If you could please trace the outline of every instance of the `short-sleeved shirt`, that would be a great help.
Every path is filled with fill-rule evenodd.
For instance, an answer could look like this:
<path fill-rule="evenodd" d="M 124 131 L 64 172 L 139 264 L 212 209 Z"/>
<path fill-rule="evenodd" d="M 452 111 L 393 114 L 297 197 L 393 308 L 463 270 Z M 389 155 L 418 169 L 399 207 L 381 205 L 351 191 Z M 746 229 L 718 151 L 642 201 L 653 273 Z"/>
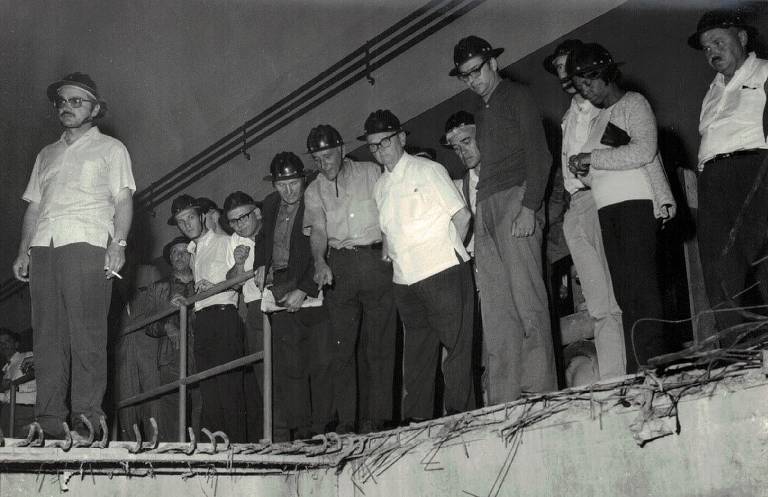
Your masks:
<path fill-rule="evenodd" d="M 253 271 L 254 267 L 254 257 L 255 243 L 252 239 L 241 236 L 234 232 L 230 237 L 226 263 L 231 268 L 235 263 L 234 250 L 237 246 L 242 245 L 249 247 L 250 249 L 244 265 L 245 272 Z M 246 281 L 242 288 L 243 297 L 246 303 L 261 299 L 262 295 L 260 289 L 253 278 Z"/>
<path fill-rule="evenodd" d="M 83 242 L 100 247 L 106 247 L 109 239 L 114 233 L 115 198 L 120 190 L 126 188 L 135 191 L 136 187 L 131 168 L 131 161 L 127 150 L 121 142 L 101 133 L 95 125 L 69 146 L 66 142 L 64 133 L 58 141 L 47 146 L 38 154 L 23 199 L 28 202 L 39 203 L 39 215 L 30 246 L 59 246 Z"/>
<path fill-rule="evenodd" d="M 321 174 L 308 186 L 304 195 L 305 203 L 304 226 L 320 225 L 325 227 L 328 238 L 328 245 L 336 249 L 373 244 L 381 241 L 381 231 L 379 225 L 379 215 L 373 195 L 375 183 L 381 176 L 381 170 L 378 165 L 368 162 L 360 162 L 344 159 L 343 165 L 335 180 L 329 180 Z"/>
<path fill-rule="evenodd" d="M 196 284 L 205 279 L 212 284 L 220 283 L 226 280 L 226 274 L 232 266 L 227 264 L 227 254 L 229 250 L 230 237 L 225 234 L 219 234 L 211 230 L 189 243 L 187 250 L 192 254 L 191 264 Z M 235 291 L 228 290 L 212 296 L 201 301 L 195 302 L 195 310 L 198 311 L 212 305 L 222 305 L 231 304 L 236 306 L 238 298 Z"/>
<path fill-rule="evenodd" d="M 465 207 L 465 202 L 443 166 L 426 158 L 412 156 L 405 153 L 391 172 L 386 171 L 376 184 L 375 193 L 381 228 L 386 237 L 388 254 L 393 262 L 393 281 L 398 284 L 411 285 L 469 259 L 468 254 L 452 221 L 452 216 Z"/>

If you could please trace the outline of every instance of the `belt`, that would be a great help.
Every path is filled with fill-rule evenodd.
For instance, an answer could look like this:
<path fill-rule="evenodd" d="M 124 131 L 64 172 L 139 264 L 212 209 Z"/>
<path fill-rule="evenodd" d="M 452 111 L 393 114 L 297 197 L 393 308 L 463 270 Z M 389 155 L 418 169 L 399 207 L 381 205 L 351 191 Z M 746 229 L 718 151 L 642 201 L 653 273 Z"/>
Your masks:
<path fill-rule="evenodd" d="M 217 305 L 213 305 L 207 306 L 202 309 L 195 311 L 196 313 L 200 313 L 206 311 L 213 310 L 217 310 L 224 311 L 228 309 L 235 309 L 236 311 L 236 306 L 232 304 L 215 304 Z"/>
<path fill-rule="evenodd" d="M 376 242 L 368 245 L 356 245 L 351 247 L 347 247 L 340 249 L 334 249 L 337 250 L 351 250 L 355 251 L 360 250 L 377 250 L 383 248 L 383 242 Z"/>
<path fill-rule="evenodd" d="M 766 152 L 768 152 L 768 149 L 749 149 L 745 150 L 739 150 L 727 153 L 718 154 L 714 156 L 710 159 L 704 162 L 703 165 L 707 165 L 719 160 L 735 157 L 750 155 L 754 155 Z"/>

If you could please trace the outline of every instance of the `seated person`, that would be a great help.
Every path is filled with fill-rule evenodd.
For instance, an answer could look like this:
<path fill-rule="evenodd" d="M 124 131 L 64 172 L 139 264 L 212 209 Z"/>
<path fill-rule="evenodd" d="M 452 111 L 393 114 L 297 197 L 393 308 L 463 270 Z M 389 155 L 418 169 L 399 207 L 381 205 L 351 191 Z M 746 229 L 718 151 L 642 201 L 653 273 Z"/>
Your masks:
<path fill-rule="evenodd" d="M 11 434 L 10 425 L 10 394 L 11 382 L 29 373 L 34 377 L 33 352 L 19 352 L 20 339 L 18 334 L 6 328 L 0 328 L 0 364 L 2 364 L 2 382 L 0 388 L 0 428 L 7 434 Z M 34 421 L 34 409 L 36 398 L 36 381 L 32 379 L 18 385 L 13 432 L 13 436 L 18 438 L 26 435 L 25 427 Z"/>

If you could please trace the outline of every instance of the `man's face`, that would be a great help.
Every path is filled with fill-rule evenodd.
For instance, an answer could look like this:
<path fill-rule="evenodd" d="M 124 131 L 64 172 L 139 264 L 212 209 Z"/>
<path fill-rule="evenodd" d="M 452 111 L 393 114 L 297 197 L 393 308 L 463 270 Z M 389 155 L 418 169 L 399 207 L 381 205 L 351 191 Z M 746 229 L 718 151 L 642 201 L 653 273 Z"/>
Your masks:
<path fill-rule="evenodd" d="M 484 99 L 487 99 L 495 88 L 497 82 L 498 74 L 496 73 L 497 65 L 495 58 L 485 59 L 479 55 L 466 61 L 458 67 L 459 73 L 458 78 L 464 82 L 473 91 Z"/>
<path fill-rule="evenodd" d="M 713 69 L 727 77 L 731 77 L 742 64 L 747 56 L 746 48 L 747 40 L 747 33 L 741 29 L 732 27 L 730 28 L 717 28 L 709 30 L 700 35 L 700 42 L 707 62 Z"/>
<path fill-rule="evenodd" d="M 10 336 L 3 333 L 0 337 L 0 360 L 3 364 L 9 361 L 11 357 L 16 352 L 17 346 L 16 341 Z"/>
<path fill-rule="evenodd" d="M 203 216 L 194 208 L 189 208 L 184 210 L 183 210 L 176 214 L 175 218 L 178 227 L 182 234 L 192 240 L 196 239 L 203 233 Z"/>
<path fill-rule="evenodd" d="M 206 229 L 214 231 L 217 231 L 219 227 L 219 220 L 220 214 L 218 209 L 209 209 L 204 215 L 204 221 Z"/>
<path fill-rule="evenodd" d="M 376 133 L 367 135 L 366 140 L 373 156 L 378 163 L 386 167 L 391 168 L 398 162 L 404 153 L 405 141 L 405 132 L 397 132 L 393 133 L 388 131 L 386 132 Z"/>
<path fill-rule="evenodd" d="M 178 243 L 171 248 L 169 258 L 174 272 L 184 272 L 190 268 L 190 259 L 191 255 L 187 250 L 187 243 Z"/>
<path fill-rule="evenodd" d="M 566 68 L 567 54 L 559 56 L 553 60 L 552 64 L 556 71 L 557 75 L 560 80 L 561 88 L 567 93 L 571 95 L 577 93 L 577 91 L 573 84 L 571 80 L 567 75 Z"/>
<path fill-rule="evenodd" d="M 480 153 L 476 139 L 476 126 L 462 126 L 451 131 L 449 135 L 449 143 L 466 168 L 469 169 L 475 168 L 480 162 Z"/>
<path fill-rule="evenodd" d="M 274 182 L 274 187 L 278 192 L 283 202 L 290 205 L 299 202 L 302 196 L 304 188 L 304 178 L 293 178 L 295 179 L 282 180 Z"/>
<path fill-rule="evenodd" d="M 334 180 L 340 171 L 344 156 L 344 151 L 343 146 L 341 146 L 312 153 L 311 155 L 316 166 L 324 177 L 330 181 Z"/>
<path fill-rule="evenodd" d="M 228 221 L 233 230 L 240 236 L 246 238 L 251 238 L 255 236 L 262 224 L 262 217 L 261 210 L 254 205 L 243 205 L 231 209 L 227 214 Z"/>
<path fill-rule="evenodd" d="M 63 127 L 71 129 L 79 128 L 85 124 L 90 123 L 99 111 L 99 104 L 93 102 L 94 98 L 91 94 L 75 86 L 64 86 L 59 89 L 56 106 L 59 119 Z M 69 101 L 71 98 L 78 98 L 82 99 L 81 106 L 75 109 Z"/>
<path fill-rule="evenodd" d="M 609 94 L 610 86 L 609 84 L 599 77 L 592 79 L 577 75 L 573 77 L 573 84 L 581 95 L 592 103 L 595 107 L 602 107 Z"/>

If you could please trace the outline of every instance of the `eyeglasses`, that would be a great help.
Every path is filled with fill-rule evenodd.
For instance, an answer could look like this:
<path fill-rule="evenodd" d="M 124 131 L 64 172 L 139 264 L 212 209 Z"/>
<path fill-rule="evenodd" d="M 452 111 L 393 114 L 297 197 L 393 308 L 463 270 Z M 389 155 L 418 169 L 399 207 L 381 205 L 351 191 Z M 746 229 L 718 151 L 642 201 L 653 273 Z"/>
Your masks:
<path fill-rule="evenodd" d="M 457 74 L 457 78 L 464 82 L 467 82 L 476 78 L 479 76 L 483 67 L 488 61 L 488 59 L 484 59 L 478 66 L 465 72 L 460 72 Z"/>
<path fill-rule="evenodd" d="M 228 219 L 229 223 L 232 225 L 238 225 L 248 219 L 250 215 L 254 213 L 256 208 L 254 206 L 254 209 L 252 209 L 246 213 L 238 217 L 232 219 Z"/>
<path fill-rule="evenodd" d="M 54 107 L 58 109 L 62 108 L 68 104 L 72 108 L 80 108 L 84 102 L 98 103 L 94 100 L 88 99 L 80 97 L 75 97 L 65 98 L 60 96 L 56 97 L 53 103 Z"/>
<path fill-rule="evenodd" d="M 390 146 L 392 142 L 392 138 L 399 134 L 401 132 L 396 130 L 396 132 L 384 138 L 376 143 L 368 143 L 368 147 L 371 153 L 375 153 L 382 148 L 386 148 Z"/>

